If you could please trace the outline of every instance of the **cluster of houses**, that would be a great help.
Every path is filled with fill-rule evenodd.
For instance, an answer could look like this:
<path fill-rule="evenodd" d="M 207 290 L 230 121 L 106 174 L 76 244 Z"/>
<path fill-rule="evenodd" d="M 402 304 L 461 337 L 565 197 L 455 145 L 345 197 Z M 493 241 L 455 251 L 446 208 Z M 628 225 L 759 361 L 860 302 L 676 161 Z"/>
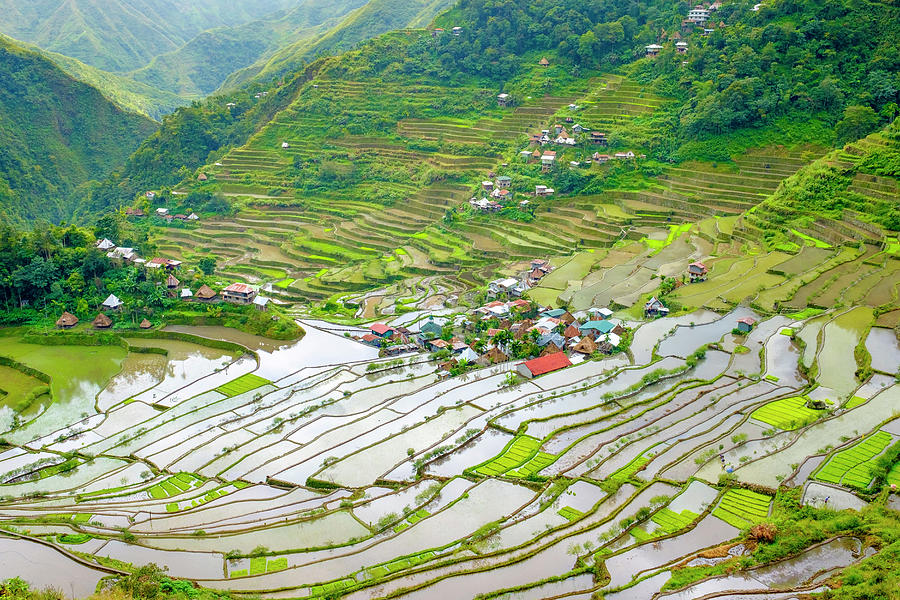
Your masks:
<path fill-rule="evenodd" d="M 481 182 L 481 190 L 486 196 L 481 198 L 473 197 L 468 201 L 471 207 L 482 212 L 499 212 L 513 200 L 514 193 L 510 188 L 512 181 L 509 176 L 498 176 L 495 181 L 485 180 Z M 554 189 L 544 185 L 535 185 L 534 197 L 550 196 L 554 193 Z M 526 199 L 518 202 L 519 208 L 525 209 L 531 202 Z"/>
<path fill-rule="evenodd" d="M 172 222 L 173 220 L 177 220 L 185 222 L 199 221 L 199 216 L 192 212 L 188 216 L 180 213 L 172 215 L 168 208 L 161 208 L 156 208 L 155 216 L 164 220 L 167 222 Z"/>
<path fill-rule="evenodd" d="M 496 279 L 488 283 L 487 294 L 491 299 L 504 298 L 518 298 L 530 288 L 537 284 L 544 276 L 552 271 L 552 267 L 548 260 L 540 259 L 535 259 L 531 261 L 529 270 L 521 277 L 512 277 Z M 493 316 L 503 317 L 503 308 L 497 308 Z"/>
<path fill-rule="evenodd" d="M 568 355 L 589 356 L 598 352 L 612 354 L 619 350 L 626 330 L 621 321 L 612 318 L 613 312 L 607 308 L 593 309 L 574 315 L 565 309 L 537 308 L 526 300 L 518 299 L 507 302 L 494 301 L 474 310 L 470 318 L 464 318 L 458 325 L 462 331 L 475 331 L 477 322 L 487 322 L 496 326 L 478 329 L 474 342 L 466 343 L 459 335 L 445 336 L 445 323 L 431 316 L 413 329 L 376 323 L 358 339 L 364 343 L 381 348 L 383 354 L 389 356 L 422 350 L 434 353 L 444 351 L 448 358 L 438 366 L 438 374 L 443 377 L 450 375 L 451 369 L 461 364 L 484 366 L 510 361 L 515 341 L 533 343 L 537 348 L 538 357 L 517 365 L 516 370 L 525 377 L 530 378 L 572 365 Z"/>

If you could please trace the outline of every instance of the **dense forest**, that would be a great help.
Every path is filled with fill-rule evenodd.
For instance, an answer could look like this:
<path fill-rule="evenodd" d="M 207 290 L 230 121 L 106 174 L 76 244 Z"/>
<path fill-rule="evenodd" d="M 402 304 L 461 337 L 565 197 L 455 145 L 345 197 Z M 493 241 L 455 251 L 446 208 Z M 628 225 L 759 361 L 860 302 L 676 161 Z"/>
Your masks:
<path fill-rule="evenodd" d="M 0 219 L 45 219 L 57 222 L 71 217 L 77 188 L 87 181 L 103 177 L 115 166 L 121 164 L 157 126 L 149 119 L 120 110 L 92 87 L 74 80 L 47 59 L 0 38 Z"/>

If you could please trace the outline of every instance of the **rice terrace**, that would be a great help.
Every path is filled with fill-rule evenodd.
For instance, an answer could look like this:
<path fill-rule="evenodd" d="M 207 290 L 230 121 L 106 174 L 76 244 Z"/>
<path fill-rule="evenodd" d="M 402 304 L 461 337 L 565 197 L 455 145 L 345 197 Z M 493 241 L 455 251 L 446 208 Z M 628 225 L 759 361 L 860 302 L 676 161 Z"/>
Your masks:
<path fill-rule="evenodd" d="M 184 23 L 167 23 L 165 2 L 124 0 L 99 10 L 93 0 L 72 0 L 55 8 L 14 6 L 0 24 L 0 77 L 23 89 L 0 94 L 0 582 L 0 600 L 494 599 L 499 600 L 900 599 L 900 335 L 900 9 L 893 3 L 722 0 L 689 5 L 667 1 L 301 0 L 183 3 Z"/>

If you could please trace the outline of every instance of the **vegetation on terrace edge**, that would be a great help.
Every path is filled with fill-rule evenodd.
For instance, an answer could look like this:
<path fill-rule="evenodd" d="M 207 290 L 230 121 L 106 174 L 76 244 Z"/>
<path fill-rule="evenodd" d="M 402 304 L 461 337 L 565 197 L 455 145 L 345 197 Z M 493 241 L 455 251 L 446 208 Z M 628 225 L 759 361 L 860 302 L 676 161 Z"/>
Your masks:
<path fill-rule="evenodd" d="M 42 225 L 26 231 L 0 222 L 0 325 L 26 324 L 38 330 L 51 329 L 63 311 L 69 311 L 81 320 L 80 329 L 88 329 L 108 295 L 115 294 L 124 304 L 113 317 L 112 331 L 137 329 L 145 318 L 156 326 L 163 324 L 225 325 L 255 334 L 277 339 L 296 339 L 303 331 L 276 306 L 263 312 L 250 305 L 186 303 L 179 296 L 181 288 L 197 288 L 207 285 L 217 290 L 224 286 L 213 274 L 215 262 L 209 259 L 199 261 L 197 269 L 177 273 L 178 285 L 176 289 L 167 288 L 168 269 L 152 270 L 112 260 L 96 246 L 96 239 L 115 238 L 120 246 L 133 247 L 146 256 L 152 256 L 156 247 L 148 241 L 147 232 L 129 223 L 120 215 L 112 214 L 100 219 L 94 228 Z"/>

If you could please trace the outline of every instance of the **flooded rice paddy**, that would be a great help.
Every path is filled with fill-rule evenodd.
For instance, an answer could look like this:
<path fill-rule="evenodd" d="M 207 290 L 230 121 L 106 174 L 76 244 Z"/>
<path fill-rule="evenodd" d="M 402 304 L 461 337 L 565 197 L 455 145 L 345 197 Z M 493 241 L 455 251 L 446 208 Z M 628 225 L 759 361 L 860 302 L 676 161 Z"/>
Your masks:
<path fill-rule="evenodd" d="M 588 597 L 599 589 L 609 598 L 651 598 L 670 579 L 669 569 L 704 549 L 737 539 L 741 532 L 722 508 L 739 501 L 719 487 L 719 476 L 729 467 L 741 483 L 801 486 L 810 505 L 829 495 L 830 508 L 861 508 L 866 503 L 850 490 L 809 482 L 828 450 L 823 438 L 859 439 L 880 426 L 900 400 L 893 375 L 900 366 L 900 346 L 890 329 L 869 328 L 874 317 L 868 308 L 826 314 L 798 324 L 785 317 L 762 319 L 748 336 L 738 339 L 731 332 L 738 318 L 760 316 L 744 307 L 723 315 L 708 310 L 637 324 L 629 354 L 588 361 L 530 381 L 508 384 L 505 364 L 440 381 L 426 355 L 406 355 L 399 364 L 380 369 L 376 350 L 343 336 L 353 328 L 306 320 L 303 340 L 279 343 L 219 327 L 172 327 L 168 330 L 240 344 L 254 354 L 218 350 L 192 342 L 144 338 L 126 340 L 132 345 L 162 349 L 149 355 L 115 347 L 42 346 L 5 336 L 0 353 L 50 376 L 49 390 L 13 419 L 14 402 L 38 383 L 18 370 L 4 378 L 0 420 L 7 445 L 0 447 L 0 526 L 27 535 L 26 539 L 0 538 L 1 573 L 32 579 L 53 563 L 53 586 L 80 596 L 90 595 L 103 573 L 90 557 L 106 557 L 136 565 L 155 563 L 212 588 L 259 594 L 263 597 L 468 598 L 485 593 L 500 598 Z M 816 573 L 845 567 L 863 556 L 857 540 L 842 537 L 785 562 L 702 582 L 660 598 L 689 598 L 703 595 L 773 597 L 792 587 L 817 588 Z M 776 400 L 804 395 L 836 401 L 816 422 L 784 432 L 749 415 Z M 578 296 L 634 293 L 613 275 L 585 286 Z M 856 381 L 854 349 L 863 340 L 877 373 L 867 382 Z M 800 373 L 799 364 L 818 365 L 818 380 L 810 382 Z M 606 578 L 575 569 L 578 564 L 599 565 Z M 85 563 L 74 561 L 54 548 L 84 552 Z M 703 358 L 688 366 L 688 356 L 711 343 Z M 837 401 L 858 397 L 848 412 Z"/>

